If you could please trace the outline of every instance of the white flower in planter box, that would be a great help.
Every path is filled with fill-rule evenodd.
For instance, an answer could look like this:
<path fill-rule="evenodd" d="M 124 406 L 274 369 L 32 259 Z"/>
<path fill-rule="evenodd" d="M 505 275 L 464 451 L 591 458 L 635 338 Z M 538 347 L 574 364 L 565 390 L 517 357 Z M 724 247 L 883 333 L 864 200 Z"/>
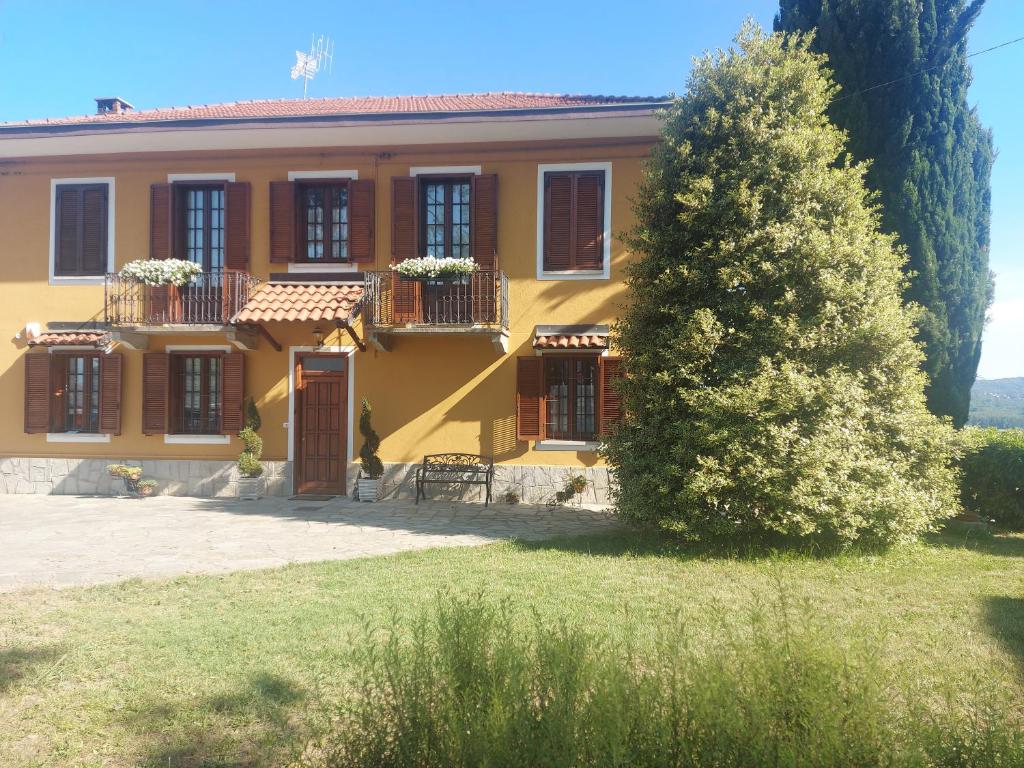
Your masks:
<path fill-rule="evenodd" d="M 122 278 L 129 278 L 145 285 L 154 286 L 173 285 L 181 287 L 189 283 L 196 277 L 202 274 L 202 267 L 194 262 L 176 259 L 158 259 L 156 260 L 138 260 L 129 262 L 122 267 L 119 274 Z"/>
<path fill-rule="evenodd" d="M 402 277 L 412 279 L 431 278 L 460 277 L 472 274 L 476 268 L 476 264 L 472 258 L 438 258 L 429 256 L 418 258 L 408 259 L 395 265 L 391 265 L 391 269 L 396 272 Z"/>

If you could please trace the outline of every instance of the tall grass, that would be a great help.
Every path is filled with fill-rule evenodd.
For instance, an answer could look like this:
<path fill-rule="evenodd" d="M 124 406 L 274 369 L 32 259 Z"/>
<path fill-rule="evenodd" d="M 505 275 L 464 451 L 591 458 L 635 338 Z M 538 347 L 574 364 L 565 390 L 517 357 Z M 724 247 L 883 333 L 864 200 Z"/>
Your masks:
<path fill-rule="evenodd" d="M 783 605 L 751 614 L 750 633 L 724 631 L 717 644 L 695 643 L 683 626 L 642 651 L 626 643 L 605 641 L 573 626 L 523 622 L 506 604 L 444 597 L 416 620 L 383 633 L 368 631 L 354 649 L 356 677 L 344 700 L 332 706 L 326 731 L 305 750 L 301 763 L 318 766 L 1024 766 L 1024 740 L 1005 707 L 983 698 L 927 700 L 888 686 L 871 644 L 852 642 L 841 646 L 816 623 L 803 621 Z"/>

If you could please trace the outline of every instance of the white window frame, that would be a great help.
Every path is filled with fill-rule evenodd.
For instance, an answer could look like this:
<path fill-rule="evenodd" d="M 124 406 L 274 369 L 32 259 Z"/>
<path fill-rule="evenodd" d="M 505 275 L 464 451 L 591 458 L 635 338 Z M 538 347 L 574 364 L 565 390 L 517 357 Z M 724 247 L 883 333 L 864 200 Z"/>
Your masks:
<path fill-rule="evenodd" d="M 412 166 L 409 170 L 409 175 L 414 177 L 421 175 L 458 175 L 462 174 L 481 175 L 482 171 L 482 166 L 478 165 L 467 165 L 463 166 Z"/>
<path fill-rule="evenodd" d="M 229 445 L 231 441 L 231 435 L 197 435 L 164 433 L 164 444 L 173 445 Z M 245 354 L 240 352 L 234 353 L 232 345 L 165 345 L 164 352 L 169 354 L 178 353 L 219 351 L 227 354 Z"/>
<path fill-rule="evenodd" d="M 323 264 L 299 262 L 288 262 L 287 267 L 287 273 L 345 273 L 362 271 L 362 266 L 358 263 L 327 263 Z M 292 182 L 306 180 L 329 179 L 339 179 L 358 180 L 359 175 L 357 169 L 349 169 L 345 170 L 288 171 L 288 181 Z"/>
<path fill-rule="evenodd" d="M 612 230 L 611 226 L 612 198 L 612 162 L 608 162 L 595 162 L 538 164 L 537 185 L 537 259 L 536 274 L 538 280 L 610 280 Z M 604 220 L 602 270 L 569 270 L 549 271 L 544 269 L 544 204 L 545 200 L 544 177 L 546 173 L 561 171 L 603 171 L 605 175 L 604 196 Z"/>
<path fill-rule="evenodd" d="M 92 276 L 59 276 L 55 275 L 56 259 L 56 197 L 57 187 L 61 185 L 106 184 L 108 189 L 107 208 L 107 257 L 106 272 L 114 272 L 115 265 L 115 177 L 91 177 L 87 178 L 51 178 L 50 193 L 48 279 L 49 285 L 104 285 L 106 275 Z"/>

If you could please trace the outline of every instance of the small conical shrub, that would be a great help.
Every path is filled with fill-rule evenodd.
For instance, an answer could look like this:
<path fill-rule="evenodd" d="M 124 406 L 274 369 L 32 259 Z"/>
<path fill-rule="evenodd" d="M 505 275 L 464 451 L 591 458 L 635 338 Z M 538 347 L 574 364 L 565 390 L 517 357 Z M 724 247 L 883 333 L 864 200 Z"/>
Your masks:
<path fill-rule="evenodd" d="M 373 428 L 371 422 L 372 410 L 368 401 L 364 398 L 361 405 L 361 411 L 359 423 L 359 429 L 364 441 L 359 453 L 363 475 L 368 478 L 373 479 L 380 478 L 383 474 L 383 465 L 377 454 L 380 444 L 380 438 Z"/>

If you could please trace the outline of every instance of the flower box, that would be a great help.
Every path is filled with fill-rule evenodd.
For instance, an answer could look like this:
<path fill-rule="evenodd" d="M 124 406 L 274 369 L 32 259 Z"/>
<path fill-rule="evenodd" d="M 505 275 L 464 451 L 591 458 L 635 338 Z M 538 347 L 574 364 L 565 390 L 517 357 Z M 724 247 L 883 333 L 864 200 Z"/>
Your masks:
<path fill-rule="evenodd" d="M 438 285 L 459 282 L 466 284 L 476 269 L 476 265 L 472 258 L 449 258 L 421 257 L 403 261 L 390 267 L 399 277 L 409 280 L 424 282 Z"/>

